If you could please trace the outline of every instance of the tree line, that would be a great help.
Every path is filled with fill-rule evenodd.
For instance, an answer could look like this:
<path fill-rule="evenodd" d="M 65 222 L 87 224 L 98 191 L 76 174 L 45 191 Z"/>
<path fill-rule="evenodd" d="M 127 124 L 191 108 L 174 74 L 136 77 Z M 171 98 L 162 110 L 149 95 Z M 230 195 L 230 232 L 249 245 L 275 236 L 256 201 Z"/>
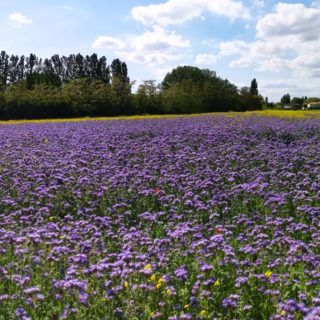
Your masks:
<path fill-rule="evenodd" d="M 148 80 L 139 85 L 136 92 L 132 92 L 132 87 L 135 83 L 130 81 L 126 63 L 118 59 L 114 59 L 109 66 L 105 56 L 99 57 L 95 54 L 83 56 L 79 53 L 66 56 L 54 55 L 50 58 L 41 59 L 34 54 L 27 56 L 9 55 L 4 50 L 0 54 L 0 119 L 28 119 L 97 116 L 110 116 L 142 114 L 184 113 L 230 111 L 228 110 L 240 111 L 260 109 L 262 105 L 263 99 L 258 93 L 258 85 L 254 78 L 250 86 L 239 89 L 227 80 L 218 77 L 214 71 L 190 66 L 177 67 L 167 74 L 160 85 L 152 80 Z"/>
<path fill-rule="evenodd" d="M 305 96 L 301 97 L 295 97 L 291 98 L 290 94 L 288 93 L 281 97 L 281 101 L 277 104 L 280 105 L 283 107 L 293 109 L 299 109 L 307 107 L 308 104 L 311 103 L 316 103 L 320 104 L 320 98 L 318 97 L 309 97 Z"/>

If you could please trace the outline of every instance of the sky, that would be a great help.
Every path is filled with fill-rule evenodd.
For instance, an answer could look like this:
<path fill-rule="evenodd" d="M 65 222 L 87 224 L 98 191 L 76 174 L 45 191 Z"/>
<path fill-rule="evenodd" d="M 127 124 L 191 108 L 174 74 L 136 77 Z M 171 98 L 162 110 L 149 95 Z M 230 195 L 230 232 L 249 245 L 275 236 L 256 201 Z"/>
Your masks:
<path fill-rule="evenodd" d="M 42 58 L 50 57 L 54 54 L 65 55 L 80 53 L 84 55 L 95 53 L 106 56 L 110 64 L 115 57 L 127 63 L 130 79 L 136 81 L 135 88 L 144 80 L 155 80 L 160 83 L 167 73 L 178 66 L 189 65 L 212 70 L 220 77 L 229 81 L 239 87 L 249 86 L 253 78 L 257 79 L 259 94 L 277 103 L 284 94 L 290 93 L 291 97 L 320 96 L 320 0 L 295 0 L 280 2 L 273 0 L 121 0 L 114 1 L 108 0 L 0 0 L 0 50 L 5 50 L 8 54 L 23 55 L 33 53 Z"/>

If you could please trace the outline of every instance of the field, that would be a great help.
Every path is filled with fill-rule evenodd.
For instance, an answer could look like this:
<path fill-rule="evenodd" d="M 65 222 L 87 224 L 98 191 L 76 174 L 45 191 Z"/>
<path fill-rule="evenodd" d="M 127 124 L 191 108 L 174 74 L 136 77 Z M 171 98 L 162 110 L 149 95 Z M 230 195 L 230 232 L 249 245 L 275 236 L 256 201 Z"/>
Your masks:
<path fill-rule="evenodd" d="M 61 122 L 0 124 L 0 319 L 46 319 L 50 320 L 67 319 L 225 319 L 320 319 L 320 128 L 319 113 L 301 112 L 278 114 L 267 112 L 240 116 L 235 114 L 171 117 L 136 118 L 101 121 Z"/>

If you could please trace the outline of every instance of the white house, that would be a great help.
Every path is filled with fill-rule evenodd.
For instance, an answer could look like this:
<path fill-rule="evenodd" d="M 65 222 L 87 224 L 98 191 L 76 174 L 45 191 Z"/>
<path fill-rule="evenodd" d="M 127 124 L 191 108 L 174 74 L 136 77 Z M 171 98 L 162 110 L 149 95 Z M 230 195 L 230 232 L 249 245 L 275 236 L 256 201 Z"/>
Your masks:
<path fill-rule="evenodd" d="M 307 109 L 310 110 L 316 109 L 320 109 L 320 102 L 311 102 L 307 104 Z"/>

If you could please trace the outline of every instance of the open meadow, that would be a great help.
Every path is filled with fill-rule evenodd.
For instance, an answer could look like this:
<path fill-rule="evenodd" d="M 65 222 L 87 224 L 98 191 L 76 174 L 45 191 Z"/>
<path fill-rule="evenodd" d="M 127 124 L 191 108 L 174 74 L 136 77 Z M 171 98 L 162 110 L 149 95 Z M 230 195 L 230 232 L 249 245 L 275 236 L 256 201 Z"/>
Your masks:
<path fill-rule="evenodd" d="M 76 319 L 137 319 L 217 319 L 221 320 L 242 319 L 320 319 L 320 112 L 289 112 L 265 111 L 242 115 L 233 113 L 215 115 L 121 118 L 96 121 L 60 121 L 9 122 L 0 125 L 0 319 L 37 319 L 41 320 Z"/>

